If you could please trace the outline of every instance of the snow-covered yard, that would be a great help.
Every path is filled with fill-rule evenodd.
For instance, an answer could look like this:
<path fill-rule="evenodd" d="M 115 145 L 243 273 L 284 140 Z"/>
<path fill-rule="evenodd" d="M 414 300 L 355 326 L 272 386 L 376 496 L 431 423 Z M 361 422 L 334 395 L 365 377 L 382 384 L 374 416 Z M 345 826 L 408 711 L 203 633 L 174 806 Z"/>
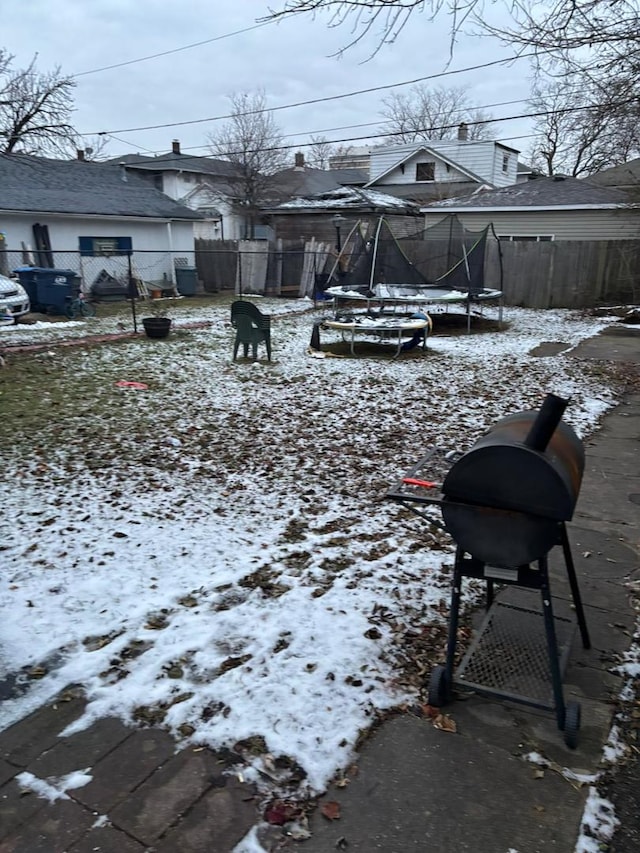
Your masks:
<path fill-rule="evenodd" d="M 9 725 L 69 683 L 83 684 L 90 702 L 80 726 L 104 715 L 162 723 L 188 742 L 244 747 L 258 768 L 268 755 L 285 757 L 307 794 L 323 790 L 335 772 L 349 764 L 356 742 L 382 711 L 417 698 L 421 672 L 444 638 L 452 551 L 447 537 L 383 498 L 386 490 L 432 445 L 464 449 L 488 426 L 508 413 L 538 407 L 548 391 L 573 400 L 564 418 L 583 436 L 615 401 L 618 385 L 614 365 L 529 355 L 540 341 L 557 341 L 572 346 L 612 321 L 561 311 L 507 310 L 508 328 L 496 334 L 433 336 L 427 354 L 405 359 L 310 358 L 307 349 L 315 313 L 294 305 L 262 300 L 261 309 L 273 312 L 274 363 L 232 363 L 228 306 L 199 311 L 212 325 L 155 342 L 139 339 L 10 356 L 4 372 L 2 444 L 3 571 L 0 583 L 0 677 L 23 670 L 25 693 L 0 705 L 0 726 Z M 0 343 L 17 334 L 26 342 L 87 334 L 86 322 L 0 330 Z M 116 387 L 120 380 L 145 383 L 147 390 Z M 89 327 L 93 332 L 117 328 L 111 319 Z"/>

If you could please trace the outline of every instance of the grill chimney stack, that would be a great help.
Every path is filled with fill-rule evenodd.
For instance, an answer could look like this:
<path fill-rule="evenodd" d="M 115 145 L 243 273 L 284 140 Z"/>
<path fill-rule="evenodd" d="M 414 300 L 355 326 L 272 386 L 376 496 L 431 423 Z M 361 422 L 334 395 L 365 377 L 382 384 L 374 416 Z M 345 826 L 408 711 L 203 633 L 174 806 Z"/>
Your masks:
<path fill-rule="evenodd" d="M 77 149 L 76 153 L 77 155 L 77 160 L 80 161 L 85 161 L 85 151 L 81 149 Z"/>
<path fill-rule="evenodd" d="M 298 151 L 295 153 L 294 164 L 294 169 L 303 169 L 305 165 L 305 160 L 303 151 Z"/>
<path fill-rule="evenodd" d="M 461 122 L 458 128 L 457 137 L 459 141 L 468 141 L 468 126 L 465 122 Z"/>
<path fill-rule="evenodd" d="M 549 392 L 545 398 L 541 407 L 523 443 L 528 447 L 539 452 L 544 452 L 562 418 L 564 412 L 570 402 Z"/>
<path fill-rule="evenodd" d="M 180 141 L 176 139 L 175 138 L 172 142 L 172 153 L 175 154 L 179 154 L 181 153 L 180 146 Z"/>

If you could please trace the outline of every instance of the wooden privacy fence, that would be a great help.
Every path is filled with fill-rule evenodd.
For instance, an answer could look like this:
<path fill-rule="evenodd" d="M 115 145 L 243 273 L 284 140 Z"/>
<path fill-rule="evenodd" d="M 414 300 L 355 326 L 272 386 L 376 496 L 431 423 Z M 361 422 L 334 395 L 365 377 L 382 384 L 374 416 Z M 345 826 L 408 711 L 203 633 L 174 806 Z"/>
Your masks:
<path fill-rule="evenodd" d="M 502 254 L 504 304 L 535 308 L 574 308 L 589 307 L 601 304 L 637 303 L 640 298 L 640 240 L 621 240 L 617 241 L 554 241 L 534 242 L 518 241 L 488 244 L 485 271 L 485 283 L 487 287 L 500 287 L 498 249 Z"/>
<path fill-rule="evenodd" d="M 500 241 L 487 241 L 485 262 L 485 287 L 504 290 L 504 304 L 534 308 L 579 308 L 604 304 L 640 302 L 640 240 L 615 241 Z M 230 291 L 285 296 L 311 295 L 314 276 L 332 261 L 324 245 L 313 242 L 301 245 L 299 241 L 277 241 L 276 245 L 263 241 L 251 241 L 251 245 L 241 245 L 237 241 L 195 240 L 197 272 L 206 292 Z M 447 263 L 439 246 L 428 247 L 426 256 L 423 241 L 416 241 L 416 265 L 431 280 L 446 271 Z M 403 242 L 403 249 L 412 261 L 410 246 Z M 500 272 L 500 255 L 502 259 L 502 279 Z"/>

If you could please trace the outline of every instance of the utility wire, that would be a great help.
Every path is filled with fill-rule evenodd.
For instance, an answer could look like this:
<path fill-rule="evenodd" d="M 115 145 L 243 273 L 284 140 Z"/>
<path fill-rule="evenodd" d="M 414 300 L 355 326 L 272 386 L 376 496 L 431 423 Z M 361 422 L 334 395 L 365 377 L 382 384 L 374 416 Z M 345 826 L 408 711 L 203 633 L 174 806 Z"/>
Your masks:
<path fill-rule="evenodd" d="M 475 71 L 498 65 L 506 64 L 522 58 L 534 56 L 535 52 L 513 54 L 513 56 L 460 69 L 455 69 L 437 73 L 397 83 L 380 85 L 337 95 L 311 99 L 273 107 L 250 110 L 240 113 L 228 114 L 178 122 L 171 122 L 155 125 L 124 128 L 80 134 L 84 136 L 107 135 L 113 133 L 126 133 L 192 125 L 264 113 L 271 113 L 288 109 L 346 99 L 360 95 L 378 92 L 471 71 Z"/>
<path fill-rule="evenodd" d="M 501 122 L 506 122 L 529 118 L 535 118 L 558 114 L 564 114 L 593 109 L 593 105 L 578 106 L 540 111 L 465 122 L 469 126 L 478 126 Z M 220 152 L 217 158 L 204 158 L 212 160 L 230 157 L 265 152 L 285 151 L 300 147 L 300 143 L 243 149 L 239 151 L 232 151 Z M 365 135 L 327 140 L 327 144 L 333 145 L 348 142 L 354 142 L 372 140 L 372 135 Z M 426 133 L 431 131 L 452 130 L 458 127 L 458 123 L 426 128 L 415 128 L 411 133 Z M 610 104 L 611 109 L 636 103 L 637 98 L 629 98 L 622 101 Z M 166 162 L 175 165 L 175 159 L 171 157 L 153 157 L 153 165 Z M 375 138 L 390 137 L 398 136 L 397 131 L 391 131 L 376 134 Z M 416 146 L 422 144 L 428 148 L 430 139 L 415 139 Z M 183 164 L 190 159 L 202 159 L 197 155 L 187 155 L 179 161 Z M 140 165 L 145 165 L 143 160 Z"/>
<path fill-rule="evenodd" d="M 282 135 L 282 139 L 301 136 L 311 136 L 320 134 L 366 127 L 380 126 L 391 123 L 394 119 L 382 119 L 380 120 L 360 123 L 312 130 L 291 132 Z M 484 105 L 472 108 L 475 112 L 503 106 L 526 102 L 529 99 L 523 98 L 513 100 Z M 161 155 L 166 154 L 166 149 L 153 151 L 134 144 L 111 134 L 107 134 L 112 138 L 123 143 L 135 148 L 136 147 L 155 157 Z M 208 145 L 199 145 L 195 146 L 181 146 L 181 152 L 201 150 L 209 150 Z M 301 146 L 315 145 L 313 142 L 299 142 Z M 463 115 L 465 111 L 462 109 L 452 111 Z"/>
<path fill-rule="evenodd" d="M 138 63 L 184 51 L 239 35 L 261 28 L 275 22 L 276 21 L 265 21 L 260 23 L 238 30 L 176 48 L 137 58 L 72 74 L 70 77 L 77 78 Z"/>

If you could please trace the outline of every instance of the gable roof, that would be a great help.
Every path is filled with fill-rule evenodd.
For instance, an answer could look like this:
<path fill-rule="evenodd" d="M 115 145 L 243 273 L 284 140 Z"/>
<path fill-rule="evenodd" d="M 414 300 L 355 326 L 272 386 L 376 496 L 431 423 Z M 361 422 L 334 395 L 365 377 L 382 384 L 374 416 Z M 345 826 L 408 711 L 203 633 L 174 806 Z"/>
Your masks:
<path fill-rule="evenodd" d="M 420 211 L 419 205 L 372 189 L 352 187 L 342 187 L 327 192 L 304 197 L 300 197 L 281 204 L 271 209 L 271 213 L 289 213 L 313 210 L 317 211 L 350 210 L 382 212 L 405 213 L 417 215 Z"/>
<path fill-rule="evenodd" d="M 185 154 L 174 152 L 168 152 L 157 156 L 152 156 L 137 154 L 127 154 L 120 157 L 112 158 L 104 162 L 112 164 L 118 164 L 123 163 L 127 166 L 137 170 L 160 172 L 167 171 L 187 172 L 192 173 L 213 175 L 221 177 L 234 177 L 237 173 L 237 167 L 231 162 L 220 159 Z"/>
<path fill-rule="evenodd" d="M 614 187 L 632 192 L 637 195 L 640 191 L 640 157 L 625 163 L 603 170 L 584 179 L 590 183 L 600 186 Z"/>
<path fill-rule="evenodd" d="M 434 148 L 424 145 L 418 145 L 411 151 L 406 154 L 390 167 L 369 181 L 365 186 L 370 187 L 381 179 L 387 176 L 416 155 L 423 152 L 438 159 L 450 167 L 454 168 L 470 180 L 483 183 L 484 179 L 479 176 L 475 173 L 449 158 Z"/>
<path fill-rule="evenodd" d="M 39 158 L 28 155 L 0 154 L 0 210 L 22 212 L 144 217 L 170 219 L 202 219 L 201 215 L 174 201 L 137 175 L 126 172 L 121 166 L 105 163 L 74 160 L 68 161 Z"/>
<path fill-rule="evenodd" d="M 581 209 L 615 207 L 625 206 L 631 203 L 629 195 L 620 190 L 596 186 L 583 180 L 559 175 L 545 178 L 537 178 L 498 189 L 478 191 L 465 196 L 456 197 L 434 202 L 423 207 L 425 211 L 435 208 L 445 208 L 452 211 L 482 209 L 488 208 L 505 210 L 512 209 Z"/>

